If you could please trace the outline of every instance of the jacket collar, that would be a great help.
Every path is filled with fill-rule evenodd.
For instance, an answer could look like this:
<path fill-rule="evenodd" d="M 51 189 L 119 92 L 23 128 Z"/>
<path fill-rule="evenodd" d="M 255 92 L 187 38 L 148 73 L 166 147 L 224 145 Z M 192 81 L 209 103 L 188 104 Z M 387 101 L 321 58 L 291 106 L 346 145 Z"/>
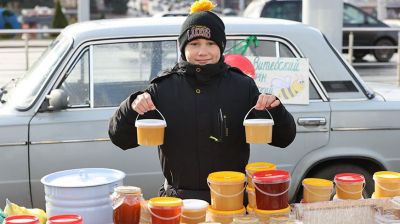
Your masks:
<path fill-rule="evenodd" d="M 190 77 L 194 77 L 199 83 L 204 83 L 204 84 L 213 79 L 217 77 L 219 77 L 226 73 L 227 67 L 227 66 L 224 61 L 224 57 L 220 57 L 222 58 L 216 64 L 198 65 L 192 64 L 186 61 L 182 61 L 177 64 L 173 69 L 174 70 L 178 73 L 186 75 Z"/>

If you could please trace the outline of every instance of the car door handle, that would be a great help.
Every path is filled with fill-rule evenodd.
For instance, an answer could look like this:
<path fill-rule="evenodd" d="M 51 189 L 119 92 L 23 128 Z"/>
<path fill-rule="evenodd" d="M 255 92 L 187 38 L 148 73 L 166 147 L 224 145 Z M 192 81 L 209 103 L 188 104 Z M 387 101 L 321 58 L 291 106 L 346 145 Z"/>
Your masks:
<path fill-rule="evenodd" d="M 325 125 L 326 123 L 326 119 L 322 117 L 308 117 L 306 118 L 298 118 L 297 123 L 302 126 L 316 126 Z"/>

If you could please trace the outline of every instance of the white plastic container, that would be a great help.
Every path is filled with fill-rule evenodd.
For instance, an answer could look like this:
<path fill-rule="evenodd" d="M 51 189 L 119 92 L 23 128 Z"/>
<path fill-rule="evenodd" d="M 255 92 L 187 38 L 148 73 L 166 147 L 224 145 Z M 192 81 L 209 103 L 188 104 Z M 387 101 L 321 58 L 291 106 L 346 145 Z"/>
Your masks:
<path fill-rule="evenodd" d="M 81 216 L 86 224 L 113 224 L 113 213 L 112 202 L 110 196 L 113 192 L 115 187 L 123 185 L 124 172 L 118 170 L 102 168 L 83 168 L 56 172 L 45 176 L 40 180 L 44 185 L 45 190 L 46 208 L 46 212 L 49 217 L 51 216 L 65 214 L 77 214 Z"/>

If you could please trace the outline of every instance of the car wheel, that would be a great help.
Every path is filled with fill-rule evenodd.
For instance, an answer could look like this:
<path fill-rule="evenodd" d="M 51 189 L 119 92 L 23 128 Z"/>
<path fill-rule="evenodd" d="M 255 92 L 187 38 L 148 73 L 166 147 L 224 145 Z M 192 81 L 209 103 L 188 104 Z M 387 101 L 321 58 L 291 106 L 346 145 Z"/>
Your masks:
<path fill-rule="evenodd" d="M 374 57 L 375 57 L 378 62 L 388 62 L 392 57 L 395 51 L 395 49 L 375 49 L 373 52 Z M 387 39 L 379 39 L 375 44 L 375 46 L 394 46 L 394 44 L 391 40 Z"/>
<path fill-rule="evenodd" d="M 366 198 L 370 198 L 374 190 L 374 187 L 373 174 L 368 171 L 365 169 L 359 166 L 350 164 L 334 164 L 312 172 L 311 174 L 306 177 L 313 178 L 321 178 L 334 181 L 334 176 L 339 173 L 356 173 L 361 174 L 365 177 L 366 183 L 363 193 L 363 197 Z M 297 200 L 301 198 L 302 198 L 302 190 L 300 190 L 298 195 Z"/>

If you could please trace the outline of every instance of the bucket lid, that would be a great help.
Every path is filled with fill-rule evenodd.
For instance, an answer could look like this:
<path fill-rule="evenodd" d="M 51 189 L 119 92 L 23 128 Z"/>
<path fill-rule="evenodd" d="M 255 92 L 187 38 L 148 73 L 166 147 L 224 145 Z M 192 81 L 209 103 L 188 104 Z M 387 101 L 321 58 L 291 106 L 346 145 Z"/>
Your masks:
<path fill-rule="evenodd" d="M 255 208 L 254 209 L 255 212 L 261 214 L 269 214 L 267 215 L 282 213 L 286 213 L 290 211 L 290 206 L 287 207 L 283 209 L 273 210 L 263 210 Z"/>
<path fill-rule="evenodd" d="M 36 217 L 32 215 L 13 215 L 15 216 L 10 216 L 5 218 L 4 221 L 5 224 L 37 224 L 39 223 L 39 219 Z"/>
<path fill-rule="evenodd" d="M 184 199 L 183 202 L 183 210 L 202 210 L 207 209 L 207 208 L 209 205 L 210 204 L 206 201 L 198 199 Z"/>
<path fill-rule="evenodd" d="M 82 218 L 80 215 L 72 214 L 65 214 L 61 215 L 57 215 L 53 216 L 48 219 L 48 224 L 81 224 L 82 222 Z"/>
<path fill-rule="evenodd" d="M 74 169 L 61 171 L 49 174 L 43 177 L 41 180 L 42 183 L 47 186 L 60 187 L 84 187 L 104 185 L 116 182 L 121 180 L 125 177 L 125 173 L 121 171 L 113 169 L 103 168 L 84 168 L 80 169 Z"/>
<path fill-rule="evenodd" d="M 320 187 L 333 187 L 333 182 L 329 180 L 318 178 L 305 178 L 302 183 L 303 183 L 303 185 L 315 186 Z"/>
<path fill-rule="evenodd" d="M 171 207 L 182 206 L 183 202 L 182 199 L 173 197 L 156 197 L 154 198 L 150 198 L 152 199 L 148 200 L 148 205 L 149 207 L 153 206 L 164 207 Z"/>
<path fill-rule="evenodd" d="M 221 215 L 230 215 L 245 214 L 246 210 L 244 206 L 242 209 L 236 210 L 232 210 L 226 211 L 213 209 L 210 205 L 208 208 L 208 211 L 214 214 Z"/>
<path fill-rule="evenodd" d="M 245 119 L 243 123 L 244 126 L 248 125 L 261 126 L 270 125 L 274 125 L 274 121 L 271 119 Z"/>
<path fill-rule="evenodd" d="M 139 195 L 141 194 L 141 188 L 133 186 L 119 186 L 115 188 L 114 191 L 118 193 L 124 194 L 128 194 Z"/>
<path fill-rule="evenodd" d="M 214 172 L 209 174 L 208 177 L 208 181 L 211 182 L 222 182 L 226 183 L 237 182 L 244 182 L 245 180 L 245 176 L 243 173 L 234 171 L 217 171 L 219 172 Z"/>
<path fill-rule="evenodd" d="M 276 164 L 267 162 L 254 162 L 246 165 L 245 169 L 248 171 L 256 172 L 257 171 L 268 170 L 272 170 L 276 169 Z"/>
<path fill-rule="evenodd" d="M 290 175 L 288 171 L 282 170 L 266 170 L 264 171 L 258 171 L 254 173 L 253 174 L 253 179 L 255 182 L 259 182 L 278 183 L 285 182 L 290 180 Z"/>
<path fill-rule="evenodd" d="M 373 178 L 375 180 L 379 180 L 396 181 L 400 181 L 400 174 L 399 172 L 387 171 L 379 171 L 374 173 Z"/>
<path fill-rule="evenodd" d="M 136 120 L 135 125 L 135 127 L 166 127 L 167 125 L 165 120 L 159 119 L 143 119 L 139 120 Z"/>
<path fill-rule="evenodd" d="M 340 174 L 336 174 L 334 178 L 335 182 L 340 182 L 353 183 L 364 182 L 365 180 L 364 176 L 362 174 L 354 173 L 338 173 Z"/>

